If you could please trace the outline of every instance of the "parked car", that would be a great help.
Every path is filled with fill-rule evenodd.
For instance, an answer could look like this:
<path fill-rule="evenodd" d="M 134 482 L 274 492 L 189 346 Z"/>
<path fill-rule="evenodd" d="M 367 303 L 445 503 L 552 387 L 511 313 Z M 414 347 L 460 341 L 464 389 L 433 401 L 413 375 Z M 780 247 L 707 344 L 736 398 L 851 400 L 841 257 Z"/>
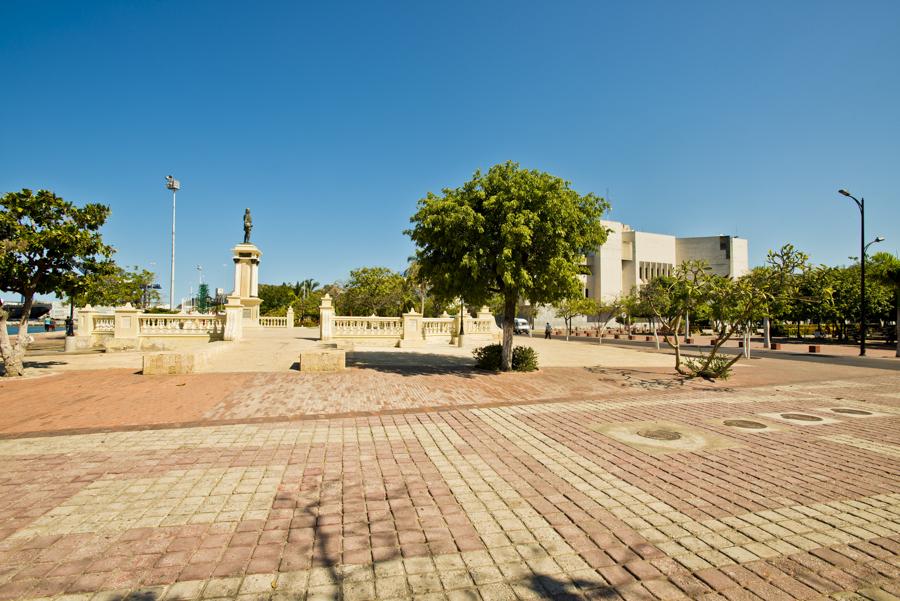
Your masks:
<path fill-rule="evenodd" d="M 530 326 L 527 320 L 522 318 L 515 318 L 514 327 L 514 334 L 530 334 Z"/>

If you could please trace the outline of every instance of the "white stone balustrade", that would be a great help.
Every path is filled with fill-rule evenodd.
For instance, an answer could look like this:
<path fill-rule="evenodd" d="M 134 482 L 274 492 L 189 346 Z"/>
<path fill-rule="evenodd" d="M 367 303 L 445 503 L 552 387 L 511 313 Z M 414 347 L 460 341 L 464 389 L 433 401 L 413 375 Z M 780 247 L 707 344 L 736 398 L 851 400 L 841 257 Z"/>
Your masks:
<path fill-rule="evenodd" d="M 114 313 L 98 313 L 89 306 L 79 310 L 74 349 L 104 348 L 108 351 L 168 348 L 179 345 L 179 340 L 189 343 L 219 340 L 223 339 L 226 323 L 226 316 L 216 315 L 166 314 L 146 314 L 128 305 L 115 309 Z"/>
<path fill-rule="evenodd" d="M 286 322 L 288 321 L 286 317 L 270 316 L 261 316 L 259 319 L 259 323 L 261 327 L 270 328 L 284 328 L 288 327 Z"/>
<path fill-rule="evenodd" d="M 451 337 L 456 335 L 455 328 L 455 321 L 453 317 L 439 318 L 424 318 L 423 321 L 424 336 L 426 339 L 436 337 Z"/>
<path fill-rule="evenodd" d="M 324 341 L 341 340 L 354 341 L 362 345 L 370 344 L 383 345 L 387 344 L 404 347 L 412 347 L 424 344 L 455 344 L 459 338 L 459 317 L 444 314 L 440 317 L 426 318 L 412 310 L 401 317 L 371 317 L 335 316 L 330 296 L 326 295 L 323 299 L 320 308 L 320 339 Z M 466 317 L 464 328 L 466 344 L 489 344 L 499 340 L 501 332 L 487 308 L 483 307 L 476 318 Z"/>
<path fill-rule="evenodd" d="M 332 334 L 333 338 L 348 337 L 395 337 L 399 339 L 402 334 L 402 319 L 398 317 L 379 317 L 375 316 L 365 317 L 351 317 L 335 316 L 332 323 L 333 327 Z"/>
<path fill-rule="evenodd" d="M 138 336 L 210 336 L 218 338 L 223 334 L 225 325 L 225 318 L 220 316 L 200 315 L 143 314 L 138 316 Z"/>
<path fill-rule="evenodd" d="M 111 314 L 93 314 L 92 319 L 92 329 L 94 333 L 108 334 L 112 335 L 115 330 L 115 316 Z"/>

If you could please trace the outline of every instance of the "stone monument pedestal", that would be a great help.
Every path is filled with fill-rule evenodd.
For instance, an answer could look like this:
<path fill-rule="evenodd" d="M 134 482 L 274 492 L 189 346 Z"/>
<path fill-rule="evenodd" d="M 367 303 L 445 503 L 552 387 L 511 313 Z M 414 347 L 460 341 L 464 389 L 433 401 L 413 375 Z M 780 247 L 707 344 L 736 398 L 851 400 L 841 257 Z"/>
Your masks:
<path fill-rule="evenodd" d="M 260 260 L 262 253 L 253 243 L 240 243 L 233 248 L 233 261 L 235 265 L 234 284 L 234 290 L 229 297 L 229 304 L 233 303 L 232 298 L 236 297 L 242 308 L 241 319 L 243 328 L 252 328 L 259 327 L 259 316 L 261 300 L 258 296 L 258 273 Z"/>

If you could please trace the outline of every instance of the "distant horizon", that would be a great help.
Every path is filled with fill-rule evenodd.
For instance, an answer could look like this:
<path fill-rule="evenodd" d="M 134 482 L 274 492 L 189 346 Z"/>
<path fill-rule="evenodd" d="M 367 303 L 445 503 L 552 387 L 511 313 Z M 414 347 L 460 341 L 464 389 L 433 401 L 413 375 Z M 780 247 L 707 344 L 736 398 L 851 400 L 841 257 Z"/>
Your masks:
<path fill-rule="evenodd" d="M 867 239 L 888 238 L 870 250 L 900 254 L 900 73 L 900 4 L 889 0 L 762 2 L 738 5 L 702 0 L 676 4 L 655 0 L 640 5 L 578 1 L 553 6 L 535 2 L 458 2 L 451 5 L 269 2 L 251 7 L 231 1 L 124 3 L 102 0 L 80 5 L 53 1 L 0 3 L 0 51 L 5 143 L 0 149 L 0 193 L 44 187 L 74 203 L 100 202 L 113 208 L 103 238 L 118 249 L 117 263 L 153 270 L 168 299 L 171 199 L 163 179 L 170 173 L 183 184 L 177 200 L 176 299 L 198 286 L 198 264 L 211 288 L 231 286 L 231 247 L 242 239 L 241 219 L 245 206 L 254 213 L 253 241 L 262 249 L 261 282 L 278 283 L 311 278 L 324 283 L 346 278 L 352 268 L 369 265 L 402 270 L 415 248 L 402 232 L 425 193 L 462 185 L 476 170 L 509 160 L 562 177 L 578 192 L 610 197 L 610 218 L 640 230 L 678 236 L 736 235 L 749 241 L 751 266 L 763 263 L 767 251 L 791 242 L 818 264 L 840 265 L 859 254 L 859 213 L 852 201 L 836 193 L 841 187 L 867 199 Z"/>

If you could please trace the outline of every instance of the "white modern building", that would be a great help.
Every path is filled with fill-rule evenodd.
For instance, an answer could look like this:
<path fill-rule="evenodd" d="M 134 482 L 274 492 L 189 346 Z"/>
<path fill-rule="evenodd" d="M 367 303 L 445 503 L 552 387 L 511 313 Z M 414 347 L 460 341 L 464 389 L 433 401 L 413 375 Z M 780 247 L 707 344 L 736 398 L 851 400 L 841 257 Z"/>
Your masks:
<path fill-rule="evenodd" d="M 607 241 L 586 259 L 591 274 L 581 276 L 585 295 L 592 298 L 611 299 L 638 289 L 657 275 L 670 275 L 683 261 L 701 259 L 709 263 L 714 273 L 728 277 L 739 277 L 749 271 L 748 240 L 727 235 L 681 238 L 669 235 L 636 231 L 626 224 L 613 221 L 602 221 L 603 225 L 609 230 Z M 556 318 L 552 308 L 547 308 L 539 312 L 535 320 L 536 327 L 548 321 L 553 325 L 561 327 L 564 320 Z M 581 318 L 580 322 L 585 323 L 587 319 Z"/>

